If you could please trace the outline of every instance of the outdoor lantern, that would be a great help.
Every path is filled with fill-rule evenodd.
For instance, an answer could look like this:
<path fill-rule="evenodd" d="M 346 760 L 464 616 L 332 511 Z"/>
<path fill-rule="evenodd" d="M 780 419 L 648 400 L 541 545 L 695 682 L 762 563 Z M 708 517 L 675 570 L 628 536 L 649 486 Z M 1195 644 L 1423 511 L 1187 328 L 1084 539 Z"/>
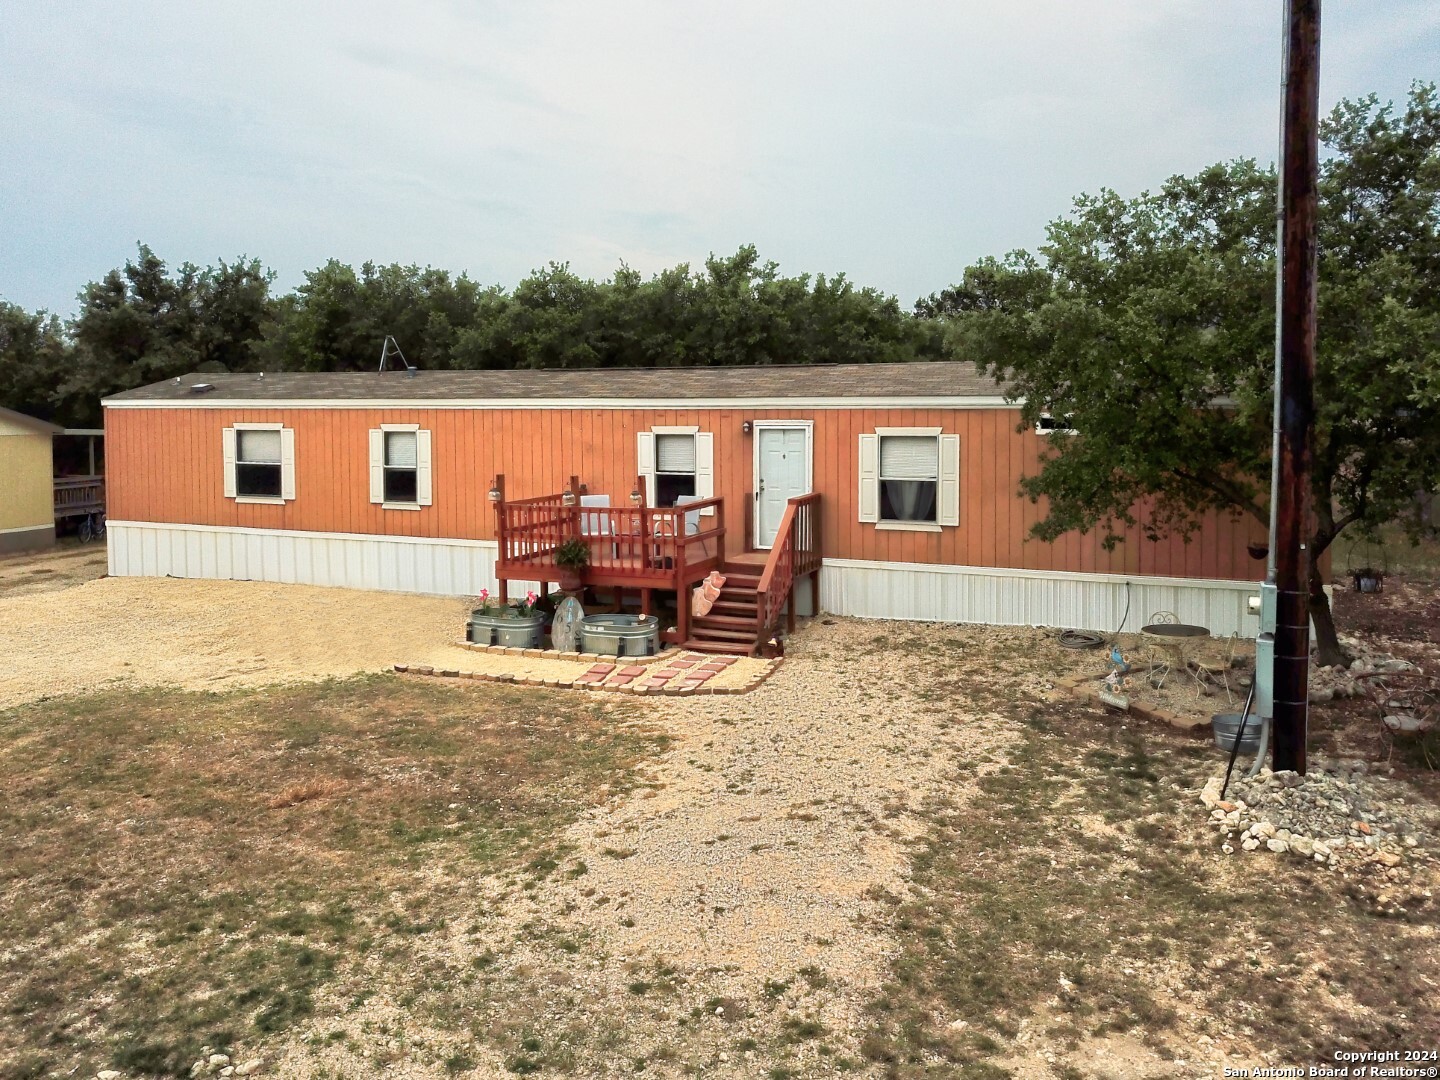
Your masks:
<path fill-rule="evenodd" d="M 638 487 L 632 489 L 629 497 L 632 505 L 639 506 L 642 501 L 642 497 Z"/>
<path fill-rule="evenodd" d="M 746 435 L 751 434 L 753 426 L 751 421 L 748 419 L 742 422 L 742 433 Z"/>
<path fill-rule="evenodd" d="M 573 490 L 567 489 L 562 494 L 562 504 L 567 507 L 573 507 L 577 501 L 577 496 Z"/>
<path fill-rule="evenodd" d="M 502 494 L 497 486 L 492 485 L 488 492 L 489 501 L 493 503 L 499 503 Z"/>

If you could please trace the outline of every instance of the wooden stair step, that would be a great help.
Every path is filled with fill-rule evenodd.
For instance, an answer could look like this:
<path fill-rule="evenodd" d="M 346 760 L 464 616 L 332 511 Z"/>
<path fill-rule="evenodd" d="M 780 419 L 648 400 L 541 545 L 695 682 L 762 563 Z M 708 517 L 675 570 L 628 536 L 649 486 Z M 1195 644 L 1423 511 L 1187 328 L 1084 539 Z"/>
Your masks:
<path fill-rule="evenodd" d="M 761 581 L 761 576 L 753 574 L 726 574 L 725 588 L 743 588 L 754 592 Z"/>
<path fill-rule="evenodd" d="M 758 611 L 758 605 L 753 601 L 726 600 L 722 598 L 716 601 L 712 607 L 712 614 L 732 614 L 756 618 Z"/>
<path fill-rule="evenodd" d="M 723 629 L 748 629 L 753 633 L 759 629 L 753 613 L 748 618 L 725 615 L 717 615 L 713 613 L 705 616 L 697 616 L 692 619 L 692 626 L 705 628 L 712 627 Z"/>
<path fill-rule="evenodd" d="M 740 629 L 720 627 L 695 627 L 692 631 L 693 635 L 703 640 L 718 640 L 755 643 L 759 633 L 753 626 L 745 629 Z"/>
<path fill-rule="evenodd" d="M 692 639 L 684 642 L 683 647 L 690 651 L 715 654 L 739 656 L 750 656 L 754 654 L 755 644 L 719 642 L 697 639 Z"/>
<path fill-rule="evenodd" d="M 756 592 L 732 592 L 728 589 L 721 589 L 720 594 L 716 599 L 716 603 L 741 603 L 748 608 L 757 608 L 760 604 L 760 595 Z"/>

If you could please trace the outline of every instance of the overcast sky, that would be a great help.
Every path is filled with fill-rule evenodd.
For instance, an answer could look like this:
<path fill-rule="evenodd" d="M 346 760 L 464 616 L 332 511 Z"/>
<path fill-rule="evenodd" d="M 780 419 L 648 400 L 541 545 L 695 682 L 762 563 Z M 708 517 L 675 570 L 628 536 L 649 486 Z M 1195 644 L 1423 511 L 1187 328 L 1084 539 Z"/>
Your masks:
<path fill-rule="evenodd" d="M 622 260 L 646 274 L 753 242 L 785 272 L 838 272 L 898 295 L 904 304 L 954 281 L 975 257 L 1034 245 L 1075 194 L 1108 186 L 1128 195 L 1218 160 L 1247 155 L 1273 161 L 1279 97 L 1280 0 L 950 0 L 946 3 L 756 2 L 460 2 L 89 2 L 0 0 L 0 298 L 68 314 L 82 285 L 123 262 L 143 240 L 171 264 L 259 256 L 287 290 L 328 259 L 429 264 L 508 286 L 552 259 L 588 276 L 607 277 Z M 1322 54 L 1321 107 L 1372 91 L 1400 101 L 1413 78 L 1440 79 L 1440 4 L 1432 0 L 1326 0 Z"/>

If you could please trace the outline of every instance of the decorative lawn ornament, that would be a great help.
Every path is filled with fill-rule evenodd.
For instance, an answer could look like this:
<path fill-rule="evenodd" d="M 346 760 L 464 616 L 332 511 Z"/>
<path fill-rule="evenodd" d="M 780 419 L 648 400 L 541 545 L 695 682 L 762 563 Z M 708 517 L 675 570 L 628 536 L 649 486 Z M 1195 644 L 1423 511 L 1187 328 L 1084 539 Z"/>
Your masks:
<path fill-rule="evenodd" d="M 579 652 L 581 640 L 580 629 L 585 614 L 579 600 L 573 596 L 566 596 L 557 606 L 553 617 L 551 634 L 552 646 L 555 650 L 562 652 Z"/>

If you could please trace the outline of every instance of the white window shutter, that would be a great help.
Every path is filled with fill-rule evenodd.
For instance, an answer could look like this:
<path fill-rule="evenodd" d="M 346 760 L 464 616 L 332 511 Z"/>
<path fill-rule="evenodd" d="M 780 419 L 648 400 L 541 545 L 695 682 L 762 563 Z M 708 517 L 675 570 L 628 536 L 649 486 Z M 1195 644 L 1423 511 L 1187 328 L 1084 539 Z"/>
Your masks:
<path fill-rule="evenodd" d="M 702 432 L 695 435 L 696 465 L 696 495 L 700 500 L 714 498 L 714 434 Z M 714 506 L 702 508 L 701 515 L 714 515 Z"/>
<path fill-rule="evenodd" d="M 370 503 L 381 504 L 384 500 L 384 432 L 380 429 L 370 429 L 369 434 L 369 473 Z"/>
<path fill-rule="evenodd" d="M 880 505 L 879 484 L 879 436 L 875 434 L 860 434 L 859 439 L 859 508 L 858 521 L 863 522 L 878 522 Z"/>
<path fill-rule="evenodd" d="M 232 426 L 222 429 L 222 444 L 224 497 L 233 498 L 237 497 L 236 473 L 237 433 Z"/>
<path fill-rule="evenodd" d="M 422 506 L 432 505 L 432 439 L 430 430 L 421 430 L 416 433 L 417 463 L 417 503 Z"/>
<path fill-rule="evenodd" d="M 280 433 L 281 437 L 281 497 L 286 500 L 294 500 L 296 496 L 295 463 L 295 432 L 293 428 L 283 428 Z"/>
<path fill-rule="evenodd" d="M 645 479 L 646 489 L 646 505 L 655 506 L 655 435 L 651 432 L 639 432 L 637 436 L 637 473 Z"/>
<path fill-rule="evenodd" d="M 958 526 L 960 522 L 960 435 L 943 435 L 939 436 L 939 476 L 937 506 L 937 523 L 942 526 Z"/>

